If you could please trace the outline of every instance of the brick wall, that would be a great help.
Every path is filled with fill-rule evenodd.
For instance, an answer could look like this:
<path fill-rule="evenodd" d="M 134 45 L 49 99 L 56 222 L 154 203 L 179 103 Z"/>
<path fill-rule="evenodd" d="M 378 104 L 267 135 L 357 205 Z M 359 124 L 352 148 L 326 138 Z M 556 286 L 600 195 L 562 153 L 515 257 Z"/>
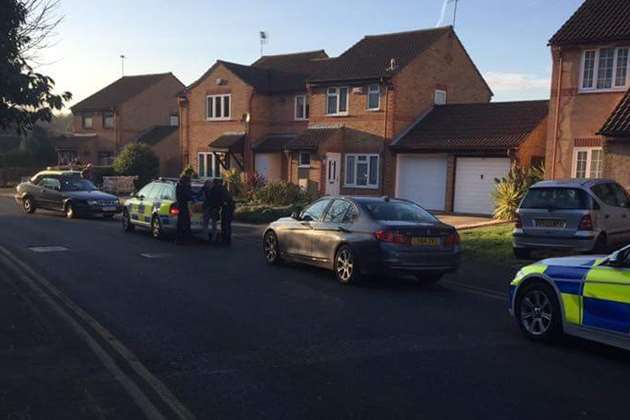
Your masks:
<path fill-rule="evenodd" d="M 604 175 L 605 177 L 614 179 L 627 189 L 630 189 L 630 139 L 618 139 L 606 141 L 605 148 Z"/>
<path fill-rule="evenodd" d="M 521 145 L 516 154 L 516 159 L 521 166 L 530 166 L 532 162 L 532 158 L 545 158 L 545 153 L 548 127 L 548 118 L 545 118 L 530 134 Z"/>

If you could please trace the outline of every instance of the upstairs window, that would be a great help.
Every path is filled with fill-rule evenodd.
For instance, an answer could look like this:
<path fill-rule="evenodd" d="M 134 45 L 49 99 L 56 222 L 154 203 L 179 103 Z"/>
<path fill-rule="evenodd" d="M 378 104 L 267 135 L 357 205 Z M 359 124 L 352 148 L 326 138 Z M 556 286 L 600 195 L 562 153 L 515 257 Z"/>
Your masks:
<path fill-rule="evenodd" d="M 225 94 L 223 95 L 210 95 L 206 97 L 207 120 L 229 120 L 231 116 L 231 94 Z"/>
<path fill-rule="evenodd" d="M 103 115 L 103 127 L 106 128 L 113 128 L 114 126 L 114 116 L 113 112 L 104 112 Z"/>
<path fill-rule="evenodd" d="M 348 115 L 348 87 L 335 87 L 333 88 L 327 88 L 327 102 L 326 115 Z"/>
<path fill-rule="evenodd" d="M 169 119 L 169 125 L 173 127 L 178 127 L 179 125 L 179 118 L 178 114 L 170 114 Z"/>
<path fill-rule="evenodd" d="M 368 86 L 367 105 L 367 110 L 380 110 L 380 86 L 377 84 L 373 84 Z"/>
<path fill-rule="evenodd" d="M 297 95 L 295 98 L 295 120 L 305 120 L 309 118 L 309 108 L 308 97 L 305 95 Z"/>
<path fill-rule="evenodd" d="M 439 90 L 435 90 L 434 97 L 434 104 L 437 105 L 445 105 L 447 102 L 447 93 L 445 90 L 441 90 L 437 89 Z"/>
<path fill-rule="evenodd" d="M 93 118 L 92 114 L 83 114 L 82 117 L 82 127 L 85 129 L 92 129 L 93 127 Z"/>
<path fill-rule="evenodd" d="M 585 91 L 594 90 L 625 89 L 628 85 L 628 72 L 629 50 L 628 46 L 620 48 L 603 48 L 584 51 L 582 60 L 583 64 L 581 75 L 581 90 Z"/>

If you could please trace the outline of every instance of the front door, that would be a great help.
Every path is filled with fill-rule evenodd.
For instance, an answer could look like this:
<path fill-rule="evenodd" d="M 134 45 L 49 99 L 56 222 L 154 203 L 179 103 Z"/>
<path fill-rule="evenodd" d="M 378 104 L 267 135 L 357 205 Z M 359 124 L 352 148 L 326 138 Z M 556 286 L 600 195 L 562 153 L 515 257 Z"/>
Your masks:
<path fill-rule="evenodd" d="M 326 195 L 336 196 L 340 194 L 340 169 L 341 153 L 326 153 Z"/>

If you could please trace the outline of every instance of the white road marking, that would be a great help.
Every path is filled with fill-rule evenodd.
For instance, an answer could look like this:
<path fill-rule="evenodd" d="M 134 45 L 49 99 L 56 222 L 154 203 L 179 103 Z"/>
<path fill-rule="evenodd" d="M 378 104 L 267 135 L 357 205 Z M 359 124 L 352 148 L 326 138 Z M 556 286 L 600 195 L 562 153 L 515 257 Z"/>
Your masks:
<path fill-rule="evenodd" d="M 136 356 L 97 321 L 84 311 L 47 280 L 33 270 L 4 247 L 0 246 L 0 261 L 15 274 L 14 278 L 23 281 L 55 311 L 86 343 L 103 364 L 118 381 L 143 412 L 148 419 L 155 420 L 165 420 L 171 416 L 166 416 L 160 411 L 132 378 L 126 374 L 119 365 L 78 320 L 90 326 L 93 332 L 108 344 L 111 352 L 115 353 L 124 360 L 131 368 L 155 393 L 160 400 L 171 409 L 176 419 L 191 420 L 197 419 L 159 379 L 149 372 Z"/>
<path fill-rule="evenodd" d="M 29 247 L 28 249 L 34 252 L 39 253 L 65 252 L 70 250 L 69 249 L 65 247 L 61 246 L 41 246 L 37 247 Z"/>

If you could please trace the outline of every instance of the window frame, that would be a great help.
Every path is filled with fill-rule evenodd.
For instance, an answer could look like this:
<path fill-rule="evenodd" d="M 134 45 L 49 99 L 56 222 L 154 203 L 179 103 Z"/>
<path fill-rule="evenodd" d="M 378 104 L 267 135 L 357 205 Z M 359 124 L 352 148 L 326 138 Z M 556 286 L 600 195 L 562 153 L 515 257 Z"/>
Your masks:
<path fill-rule="evenodd" d="M 307 151 L 301 151 L 299 152 L 298 153 L 298 168 L 311 168 L 312 164 L 311 163 L 312 159 L 311 152 Z M 309 163 L 307 164 L 302 163 L 302 156 L 304 155 L 308 155 L 309 159 Z"/>
<path fill-rule="evenodd" d="M 609 46 L 611 45 L 594 48 L 588 48 L 581 51 L 580 70 L 578 92 L 583 93 L 592 93 L 609 92 L 626 91 L 630 86 L 630 45 L 626 46 Z M 614 53 L 613 58 L 611 84 L 611 88 L 598 88 L 597 86 L 599 75 L 600 52 L 605 49 L 613 49 Z M 622 87 L 616 84 L 617 78 L 619 50 L 627 49 L 628 53 L 626 61 L 626 72 L 625 83 Z M 594 52 L 592 74 L 592 82 L 590 87 L 584 87 L 584 83 L 586 56 L 589 52 Z"/>
<path fill-rule="evenodd" d="M 231 113 L 232 102 L 231 97 L 231 93 L 226 94 L 216 94 L 206 95 L 205 103 L 206 115 L 206 121 L 226 121 L 231 120 L 232 112 Z M 220 98 L 221 104 L 221 116 L 216 118 L 215 113 L 215 108 L 216 98 Z M 210 108 L 208 105 L 209 99 L 212 99 L 212 116 L 209 115 Z M 225 106 L 226 98 L 228 98 L 228 107 Z M 227 107 L 228 114 L 226 117 L 225 113 Z"/>
<path fill-rule="evenodd" d="M 197 171 L 200 178 L 211 178 L 220 177 L 220 165 L 217 158 L 216 154 L 213 152 L 200 151 L 202 152 L 197 152 Z M 201 167 L 200 163 L 202 154 L 204 157 L 204 174 L 201 173 Z M 208 163 L 211 162 L 212 166 L 212 172 L 207 171 L 209 167 Z M 208 156 L 211 156 L 211 159 L 208 159 Z M 209 173 L 211 174 L 210 176 L 206 175 Z"/>
<path fill-rule="evenodd" d="M 330 87 L 326 88 L 325 114 L 327 116 L 345 116 L 349 115 L 349 103 L 350 91 L 349 87 L 345 86 L 338 86 L 336 87 Z M 329 100 L 331 96 L 336 96 L 336 113 L 329 113 L 328 111 Z M 342 112 L 339 111 L 341 102 L 341 93 L 342 88 L 346 90 L 346 97 L 345 106 L 346 110 Z M 336 91 L 334 95 L 329 92 L 332 90 Z"/>
<path fill-rule="evenodd" d="M 114 112 L 110 111 L 106 111 L 102 113 L 102 125 L 104 129 L 113 129 L 115 124 L 114 117 Z M 106 121 L 110 120 L 111 118 L 111 125 L 106 124 Z"/>
<path fill-rule="evenodd" d="M 308 95 L 304 94 L 296 95 L 294 99 L 294 120 L 299 121 L 304 121 L 309 119 L 309 108 Z M 298 101 L 301 97 L 303 101 L 301 110 L 303 115 L 301 118 L 298 114 Z"/>
<path fill-rule="evenodd" d="M 581 179 L 597 179 L 603 177 L 604 158 L 603 151 L 603 147 L 574 147 L 573 151 L 572 166 L 572 178 Z M 598 151 L 603 154 L 601 154 L 601 159 L 599 171 L 599 176 L 591 177 L 593 151 Z M 577 171 L 577 159 L 580 152 L 586 152 L 586 162 L 584 178 L 578 178 Z"/>
<path fill-rule="evenodd" d="M 88 114 L 83 114 L 81 115 L 82 123 L 82 128 L 85 129 L 94 129 L 94 115 L 90 113 Z M 86 123 L 86 122 L 89 118 L 90 122 L 90 124 L 89 127 Z"/>
<path fill-rule="evenodd" d="M 434 92 L 434 105 L 440 106 L 445 105 L 447 104 L 448 96 L 447 91 L 443 89 L 435 89 Z M 444 102 L 442 103 L 438 103 L 437 98 L 438 98 L 438 94 L 443 94 L 444 100 Z"/>
<path fill-rule="evenodd" d="M 381 156 L 376 153 L 347 153 L 344 157 L 344 174 L 343 178 L 344 182 L 344 187 L 362 189 L 376 189 L 380 188 L 380 178 Z M 367 163 L 367 185 L 357 185 L 357 176 L 359 163 L 359 157 L 366 157 L 365 163 Z M 377 157 L 376 170 L 376 183 L 370 183 L 371 161 L 373 157 Z M 348 182 L 348 162 L 349 158 L 354 158 L 353 168 L 352 172 L 353 178 L 353 182 Z"/>
<path fill-rule="evenodd" d="M 380 85 L 381 84 L 376 83 L 368 85 L 367 89 L 366 108 L 367 111 L 380 111 L 381 109 L 381 89 Z M 377 96 L 377 106 L 375 107 L 370 107 L 370 95 L 374 95 L 375 93 Z M 376 87 L 376 91 L 372 91 L 372 87 Z"/>

